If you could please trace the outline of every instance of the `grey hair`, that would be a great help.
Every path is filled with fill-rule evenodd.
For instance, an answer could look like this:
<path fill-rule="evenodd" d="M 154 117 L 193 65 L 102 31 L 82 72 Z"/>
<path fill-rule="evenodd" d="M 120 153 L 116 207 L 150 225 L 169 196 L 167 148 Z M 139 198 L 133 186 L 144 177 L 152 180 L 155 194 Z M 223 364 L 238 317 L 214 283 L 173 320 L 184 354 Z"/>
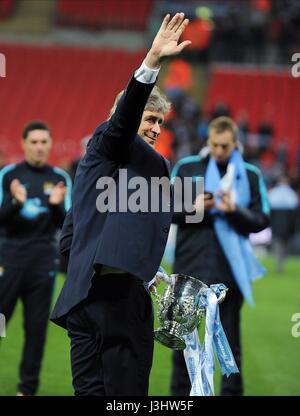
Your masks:
<path fill-rule="evenodd" d="M 163 114 L 163 115 L 167 114 L 170 110 L 171 108 L 171 104 L 167 97 L 166 96 L 157 86 L 154 86 L 145 106 L 145 110 L 158 112 Z M 123 90 L 119 93 L 118 93 L 116 97 L 113 105 L 110 111 L 109 118 L 111 118 L 114 113 L 119 102 L 124 92 L 124 90 Z"/>

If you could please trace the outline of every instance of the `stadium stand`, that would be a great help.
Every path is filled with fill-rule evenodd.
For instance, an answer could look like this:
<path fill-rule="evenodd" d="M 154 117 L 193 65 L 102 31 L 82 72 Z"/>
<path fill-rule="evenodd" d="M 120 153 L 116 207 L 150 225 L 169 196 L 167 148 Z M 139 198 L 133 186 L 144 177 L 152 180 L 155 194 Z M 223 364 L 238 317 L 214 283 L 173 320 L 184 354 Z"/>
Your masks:
<path fill-rule="evenodd" d="M 274 147 L 278 146 L 283 140 L 288 144 L 288 155 L 290 164 L 295 164 L 300 135 L 300 121 L 299 117 L 300 99 L 300 78 L 293 78 L 287 70 L 282 71 L 268 70 L 215 68 L 211 74 L 211 79 L 209 85 L 205 111 L 209 111 L 218 102 L 225 102 L 230 109 L 232 116 L 236 117 L 241 110 L 246 110 L 249 115 L 249 123 L 251 131 L 257 131 L 258 125 L 264 118 L 271 119 L 274 129 Z"/>
<path fill-rule="evenodd" d="M 6 19 L 11 16 L 12 13 L 15 7 L 16 0 L 1 0 L 0 3 L 0 20 L 2 20 Z"/>
<path fill-rule="evenodd" d="M 8 64 L 7 76 L 4 83 L 0 80 L 1 85 L 0 104 L 0 136 L 1 150 L 13 161 L 21 157 L 20 136 L 25 123 L 33 119 L 41 119 L 47 122 L 52 129 L 55 141 L 50 163 L 59 163 L 63 160 L 77 158 L 80 152 L 80 139 L 88 134 L 93 132 L 97 125 L 107 118 L 115 96 L 126 85 L 133 68 L 137 68 L 144 56 L 143 52 L 130 53 L 118 50 L 114 51 L 59 47 L 5 45 L 0 43 L 0 51 L 5 54 Z"/>
<path fill-rule="evenodd" d="M 59 0 L 57 11 L 57 23 L 61 25 L 81 26 L 92 29 L 108 29 L 141 30 L 145 29 L 149 13 L 152 7 L 153 0 L 103 0 L 99 1 L 89 0 Z"/>

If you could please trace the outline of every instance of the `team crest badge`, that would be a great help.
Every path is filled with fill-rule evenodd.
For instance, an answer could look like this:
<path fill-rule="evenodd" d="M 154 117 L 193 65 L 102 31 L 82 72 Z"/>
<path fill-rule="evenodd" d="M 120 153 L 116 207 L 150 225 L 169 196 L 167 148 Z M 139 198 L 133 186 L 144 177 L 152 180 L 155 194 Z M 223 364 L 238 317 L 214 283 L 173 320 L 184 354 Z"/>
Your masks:
<path fill-rule="evenodd" d="M 43 190 L 45 195 L 50 196 L 54 187 L 54 184 L 51 182 L 44 182 L 43 186 Z"/>

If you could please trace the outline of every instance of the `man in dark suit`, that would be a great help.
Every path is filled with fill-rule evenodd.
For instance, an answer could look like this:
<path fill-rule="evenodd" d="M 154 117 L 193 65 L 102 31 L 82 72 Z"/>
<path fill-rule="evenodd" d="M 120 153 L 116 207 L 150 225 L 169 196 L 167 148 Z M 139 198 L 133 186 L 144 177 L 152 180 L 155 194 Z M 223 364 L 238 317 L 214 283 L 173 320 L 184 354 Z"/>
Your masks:
<path fill-rule="evenodd" d="M 190 42 L 177 42 L 188 23 L 183 13 L 178 13 L 172 18 L 166 16 L 141 67 L 135 72 L 125 91 L 117 97 L 110 119 L 98 127 L 88 145 L 86 154 L 80 161 L 75 178 L 72 209 L 67 215 L 61 238 L 61 251 L 69 257 L 68 276 L 52 315 L 52 320 L 67 329 L 71 342 L 71 357 L 73 384 L 76 395 L 147 395 L 153 350 L 153 320 L 151 299 L 145 287 L 157 272 L 164 250 L 173 213 L 161 209 L 156 213 L 146 208 L 134 213 L 120 207 L 129 204 L 132 194 L 127 181 L 137 177 L 149 186 L 153 177 L 170 177 L 167 161 L 154 149 L 165 114 L 169 109 L 169 103 L 154 85 L 163 57 L 179 54 Z M 110 208 L 105 213 L 99 192 L 101 179 L 111 178 L 111 193 L 107 197 L 116 196 L 117 211 Z M 127 183 L 120 177 L 126 172 Z M 128 198 L 122 198 L 128 192 Z"/>

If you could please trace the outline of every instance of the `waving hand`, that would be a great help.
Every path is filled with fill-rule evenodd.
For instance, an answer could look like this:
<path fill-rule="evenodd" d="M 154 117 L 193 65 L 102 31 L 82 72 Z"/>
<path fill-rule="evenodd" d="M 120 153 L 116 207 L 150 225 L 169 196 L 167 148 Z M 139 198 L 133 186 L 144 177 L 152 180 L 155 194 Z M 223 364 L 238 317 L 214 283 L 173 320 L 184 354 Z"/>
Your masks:
<path fill-rule="evenodd" d="M 179 39 L 188 24 L 189 20 L 184 18 L 184 13 L 176 13 L 174 17 L 170 20 L 170 15 L 166 15 L 162 23 L 160 28 L 155 37 L 153 41 L 152 46 L 145 59 L 145 64 L 151 68 L 155 68 L 159 66 L 161 61 L 164 57 L 176 55 L 180 53 L 185 47 L 191 44 L 190 40 L 182 41 L 184 42 L 179 43 Z"/>

